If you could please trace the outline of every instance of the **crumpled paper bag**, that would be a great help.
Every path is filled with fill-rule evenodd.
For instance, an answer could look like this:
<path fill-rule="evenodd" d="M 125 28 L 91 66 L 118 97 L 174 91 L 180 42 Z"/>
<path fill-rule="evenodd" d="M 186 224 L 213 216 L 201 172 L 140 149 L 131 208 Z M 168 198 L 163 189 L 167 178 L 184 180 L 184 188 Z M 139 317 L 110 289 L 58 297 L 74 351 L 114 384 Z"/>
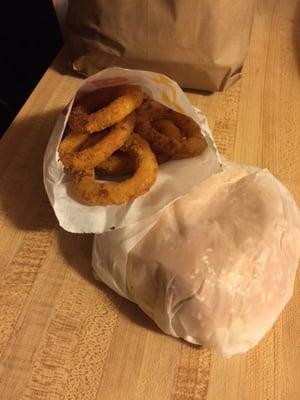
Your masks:
<path fill-rule="evenodd" d="M 241 78 L 241 69 L 248 50 L 253 20 L 255 0 L 150 0 L 120 0 L 116 1 L 100 0 L 90 0 L 82 6 L 82 0 L 72 0 L 69 5 L 67 20 L 70 41 L 74 54 L 73 69 L 86 75 L 90 75 L 103 68 L 116 65 L 128 68 L 143 69 L 163 73 L 175 80 L 181 86 L 185 88 L 208 90 L 222 90 Z"/>
<path fill-rule="evenodd" d="M 173 161 L 160 165 L 156 182 L 146 194 L 124 205 L 100 206 L 93 206 L 85 205 L 76 200 L 72 193 L 71 176 L 64 173 L 62 164 L 58 158 L 58 146 L 61 140 L 74 99 L 70 103 L 66 112 L 61 113 L 49 141 L 44 158 L 44 184 L 49 199 L 61 227 L 68 231 L 76 233 L 101 233 L 111 229 L 125 227 L 152 216 L 177 199 L 188 192 L 206 178 L 220 170 L 221 161 L 204 114 L 200 111 L 195 110 L 184 93 L 176 83 L 164 75 L 145 71 L 130 70 L 114 67 L 102 71 L 86 79 L 74 98 L 79 98 L 84 94 L 102 87 L 119 85 L 126 83 L 139 85 L 147 95 L 173 109 L 182 112 L 194 119 L 196 123 L 200 126 L 208 144 L 207 149 L 199 156 L 187 159 Z"/>
<path fill-rule="evenodd" d="M 223 171 L 212 176 L 148 220 L 125 228 L 95 236 L 92 263 L 95 277 L 123 296 L 139 305 L 165 333 L 182 338 L 189 342 L 218 350 L 223 355 L 228 357 L 241 352 L 245 352 L 258 343 L 274 322 L 292 295 L 295 276 L 300 256 L 300 217 L 298 208 L 291 194 L 268 170 L 227 164 Z"/>

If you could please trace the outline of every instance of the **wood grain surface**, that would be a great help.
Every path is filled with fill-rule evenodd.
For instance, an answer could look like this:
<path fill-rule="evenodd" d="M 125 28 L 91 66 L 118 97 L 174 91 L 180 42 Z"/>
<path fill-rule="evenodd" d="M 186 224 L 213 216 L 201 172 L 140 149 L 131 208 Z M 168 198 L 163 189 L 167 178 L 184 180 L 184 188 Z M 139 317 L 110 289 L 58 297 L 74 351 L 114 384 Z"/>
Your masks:
<path fill-rule="evenodd" d="M 0 400 L 75 399 L 100 400 L 161 400 L 300 400 L 300 285 L 298 272 L 294 295 L 272 329 L 257 346 L 247 353 L 230 359 L 224 359 L 214 352 L 196 347 L 162 334 L 142 311 L 93 279 L 91 272 L 91 254 L 92 236 L 70 234 L 60 229 L 45 194 L 42 178 L 42 161 L 44 152 L 58 113 L 67 103 L 81 83 L 81 79 L 64 73 L 67 58 L 63 52 L 47 72 L 1 141 L 0 148 Z M 206 96 L 189 92 L 190 101 L 205 112 L 219 148 L 227 159 L 268 168 L 286 185 L 300 204 L 300 3 L 296 0 L 258 0 L 250 49 L 241 80 L 225 92 Z"/>

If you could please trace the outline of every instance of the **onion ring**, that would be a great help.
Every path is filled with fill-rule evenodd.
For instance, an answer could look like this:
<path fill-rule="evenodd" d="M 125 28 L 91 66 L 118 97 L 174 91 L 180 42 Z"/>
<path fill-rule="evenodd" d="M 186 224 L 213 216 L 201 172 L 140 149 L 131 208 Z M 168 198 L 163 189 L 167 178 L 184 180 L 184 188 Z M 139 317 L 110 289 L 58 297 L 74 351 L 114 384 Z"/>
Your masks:
<path fill-rule="evenodd" d="M 152 100 L 146 100 L 138 109 L 136 113 L 136 125 L 135 130 L 139 133 L 149 142 L 152 149 L 155 153 L 159 153 L 167 156 L 171 159 L 177 159 L 195 156 L 201 154 L 207 146 L 207 144 L 203 136 L 202 136 L 200 127 L 189 117 L 168 108 L 162 104 Z M 153 126 L 156 120 L 167 119 L 173 122 L 179 129 L 182 136 L 181 140 L 178 140 L 170 135 L 160 134 Z"/>
<path fill-rule="evenodd" d="M 95 180 L 95 173 L 94 168 L 87 168 L 74 174 L 74 189 L 83 202 L 92 205 L 103 205 L 120 204 L 125 203 L 147 192 L 155 182 L 158 168 L 156 159 L 148 143 L 137 134 L 133 133 L 130 138 L 125 144 L 121 150 L 130 155 L 134 160 L 136 164 L 136 170 L 133 176 L 121 182 L 100 182 Z"/>
<path fill-rule="evenodd" d="M 160 119 L 153 122 L 153 124 L 154 129 L 155 129 L 162 134 L 179 141 L 182 140 L 182 136 L 180 131 L 178 127 L 170 120 L 166 119 Z"/>
<path fill-rule="evenodd" d="M 110 129 L 107 134 L 99 133 L 99 136 L 91 137 L 82 133 L 72 132 L 63 139 L 59 146 L 59 156 L 66 169 L 73 170 L 80 170 L 91 167 L 93 168 L 108 158 L 125 143 L 132 133 L 135 122 L 135 116 L 133 112 Z M 81 145 L 83 145 L 84 149 L 80 149 Z"/>
<path fill-rule="evenodd" d="M 118 151 L 112 155 L 106 160 L 95 167 L 96 171 L 108 175 L 121 175 L 132 174 L 135 169 L 135 164 L 131 157 L 127 153 L 120 151 Z"/>
<path fill-rule="evenodd" d="M 77 132 L 89 134 L 103 130 L 110 127 L 119 122 L 141 105 L 143 98 L 143 94 L 138 87 L 127 85 L 123 85 L 121 86 L 101 89 L 88 95 L 76 102 L 70 113 L 68 123 L 72 130 Z"/>
<path fill-rule="evenodd" d="M 126 153 L 119 150 L 106 160 L 100 164 L 95 167 L 96 172 L 98 172 L 103 175 L 113 176 L 116 175 L 126 175 L 134 173 L 135 168 L 135 164 L 133 159 Z M 155 154 L 156 158 L 158 164 L 162 164 L 169 161 L 169 157 L 157 153 Z"/>

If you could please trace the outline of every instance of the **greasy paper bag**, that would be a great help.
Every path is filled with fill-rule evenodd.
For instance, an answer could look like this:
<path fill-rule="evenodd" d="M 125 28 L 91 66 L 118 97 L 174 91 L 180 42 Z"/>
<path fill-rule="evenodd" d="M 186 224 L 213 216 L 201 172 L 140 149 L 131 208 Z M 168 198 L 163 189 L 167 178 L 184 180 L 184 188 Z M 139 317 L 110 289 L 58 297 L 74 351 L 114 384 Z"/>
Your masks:
<path fill-rule="evenodd" d="M 104 70 L 85 80 L 83 85 L 75 95 L 79 97 L 84 94 L 105 86 L 114 86 L 126 83 L 139 85 L 147 95 L 173 109 L 181 112 L 193 118 L 200 127 L 208 143 L 207 149 L 199 156 L 187 159 L 172 161 L 159 166 L 159 172 L 155 183 L 148 193 L 124 205 L 100 206 L 89 206 L 77 201 L 72 194 L 72 187 L 71 176 L 64 173 L 62 164 L 58 158 L 57 150 L 64 131 L 73 101 L 72 100 L 66 113 L 60 115 L 49 141 L 44 158 L 44 183 L 50 201 L 60 225 L 67 231 L 78 233 L 101 233 L 110 229 L 128 226 L 156 214 L 166 206 L 189 191 L 209 176 L 220 170 L 220 159 L 204 114 L 195 110 L 183 92 L 176 83 L 163 75 L 150 72 L 130 70 L 115 67 Z"/>
<path fill-rule="evenodd" d="M 300 214 L 294 199 L 285 187 L 268 171 L 234 165 L 225 167 L 223 172 L 214 175 L 160 212 L 159 216 L 127 228 L 95 236 L 92 262 L 95 277 L 103 282 L 121 295 L 138 304 L 165 333 L 182 338 L 189 342 L 216 349 L 226 357 L 248 350 L 256 344 L 271 327 L 293 293 L 293 287 L 300 254 Z"/>
<path fill-rule="evenodd" d="M 184 88 L 211 90 L 222 90 L 240 78 L 242 65 L 247 54 L 252 26 L 255 0 L 144 0 L 90 0 L 83 5 L 82 0 L 71 0 L 68 8 L 67 25 L 71 45 L 74 53 L 73 68 L 86 75 L 90 75 L 103 68 L 116 65 L 128 68 L 143 69 L 166 74 Z"/>

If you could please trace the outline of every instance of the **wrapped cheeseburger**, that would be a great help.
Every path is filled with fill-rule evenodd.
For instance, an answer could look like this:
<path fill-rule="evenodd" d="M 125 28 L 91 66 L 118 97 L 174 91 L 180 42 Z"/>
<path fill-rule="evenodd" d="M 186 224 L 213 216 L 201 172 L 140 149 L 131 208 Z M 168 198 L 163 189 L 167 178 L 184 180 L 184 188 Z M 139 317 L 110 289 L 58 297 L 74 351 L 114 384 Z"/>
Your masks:
<path fill-rule="evenodd" d="M 143 224 L 96 236 L 94 240 L 93 265 L 96 276 L 120 294 L 138 304 L 156 323 L 165 333 L 183 338 L 189 342 L 214 348 L 227 357 L 248 350 L 256 344 L 271 327 L 291 296 L 300 253 L 300 222 L 299 211 L 292 197 L 283 185 L 266 170 L 250 171 L 245 167 L 227 166 L 222 172 L 215 175 L 163 210 L 156 222 L 146 233 Z"/>

